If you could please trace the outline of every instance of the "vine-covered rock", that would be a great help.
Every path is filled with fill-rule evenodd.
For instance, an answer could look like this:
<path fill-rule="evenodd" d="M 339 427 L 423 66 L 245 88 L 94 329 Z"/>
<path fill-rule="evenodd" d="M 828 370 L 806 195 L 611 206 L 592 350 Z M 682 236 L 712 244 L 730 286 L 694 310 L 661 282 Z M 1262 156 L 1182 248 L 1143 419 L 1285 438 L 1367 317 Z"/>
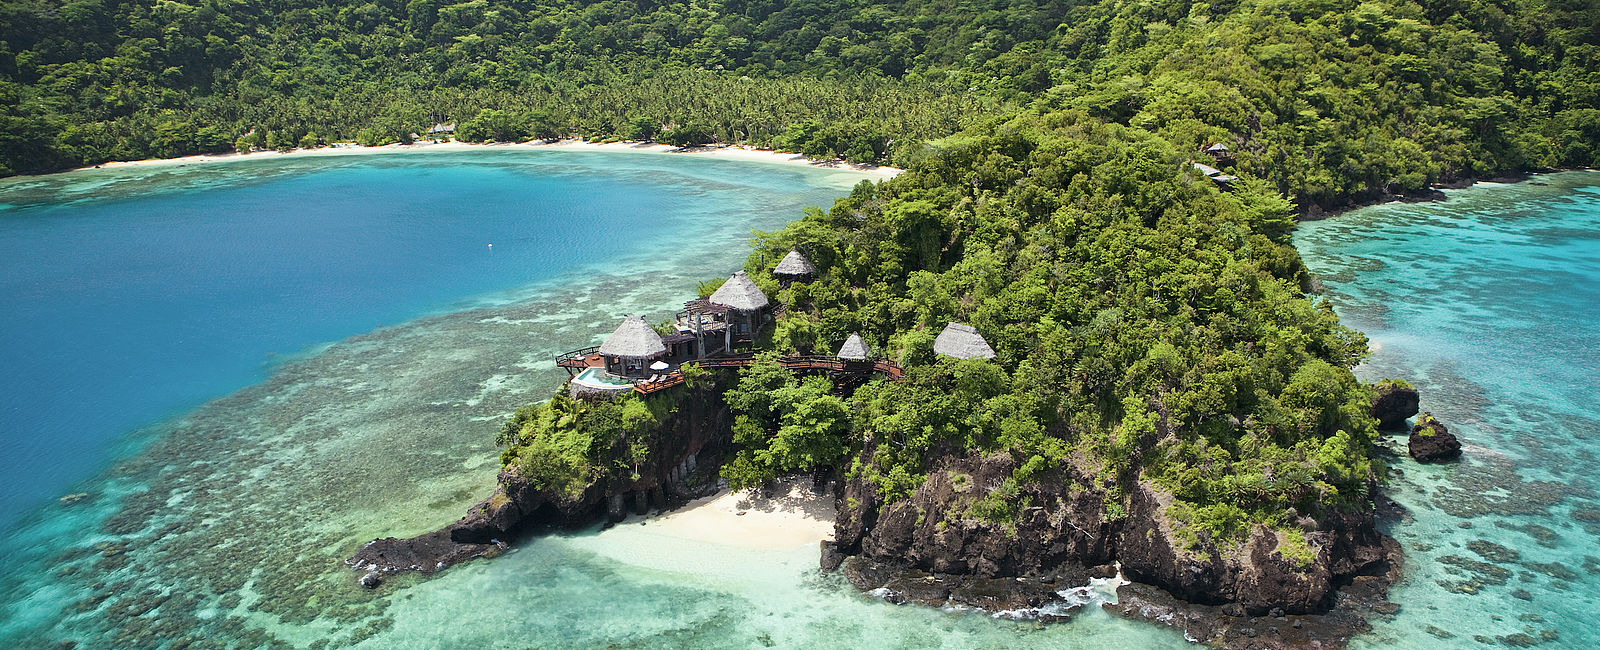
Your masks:
<path fill-rule="evenodd" d="M 1403 428 L 1407 419 L 1418 414 L 1420 399 L 1417 389 L 1404 381 L 1386 380 L 1374 386 L 1375 391 L 1370 410 L 1371 416 L 1378 420 L 1378 428 L 1385 430 L 1394 430 Z"/>
<path fill-rule="evenodd" d="M 1420 462 L 1440 462 L 1458 459 L 1461 453 L 1461 444 L 1455 435 L 1450 433 L 1445 425 L 1429 414 L 1424 413 L 1413 428 L 1408 441 L 1408 454 Z"/>
<path fill-rule="evenodd" d="M 1082 585 L 1091 577 L 1111 575 L 1116 562 L 1126 578 L 1165 589 L 1175 597 L 1196 604 L 1240 606 L 1241 614 L 1262 615 L 1275 610 L 1296 614 L 1324 612 L 1334 605 L 1334 591 L 1358 575 L 1382 572 L 1397 556 L 1397 547 L 1376 530 L 1371 508 L 1328 513 L 1321 522 L 1304 518 L 1307 530 L 1281 531 L 1258 524 L 1238 539 L 1216 539 L 1173 516 L 1173 495 L 1149 481 L 1137 481 L 1120 500 L 1090 474 L 1073 467 L 1018 486 L 1011 478 L 1016 464 L 1008 453 L 958 458 L 935 471 L 908 498 L 880 507 L 863 481 L 853 479 L 842 487 L 833 551 L 858 557 L 845 563 L 847 577 L 861 589 L 882 589 L 886 598 L 899 603 L 938 600 L 962 593 L 960 586 L 982 581 L 987 590 L 1009 583 L 1026 592 L 1015 598 L 990 595 L 990 603 L 1028 602 L 1037 584 Z"/>

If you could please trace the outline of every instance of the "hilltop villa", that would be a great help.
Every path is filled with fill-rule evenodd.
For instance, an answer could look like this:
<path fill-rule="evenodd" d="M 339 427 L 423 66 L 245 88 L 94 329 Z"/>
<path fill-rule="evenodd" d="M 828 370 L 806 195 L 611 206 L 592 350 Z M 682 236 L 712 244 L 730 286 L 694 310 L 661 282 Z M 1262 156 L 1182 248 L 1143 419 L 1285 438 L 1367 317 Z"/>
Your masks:
<path fill-rule="evenodd" d="M 763 329 L 780 314 L 783 306 L 775 306 L 744 271 L 736 271 L 709 296 L 692 300 L 665 326 L 669 331 L 664 335 L 638 315 L 625 316 L 614 332 L 599 345 L 568 352 L 555 357 L 556 364 L 569 370 L 569 393 L 575 397 L 608 397 L 631 391 L 647 395 L 685 382 L 680 365 L 691 362 L 707 367 L 742 367 L 753 363 L 754 354 L 735 352 L 740 346 L 752 347 Z M 780 358 L 777 363 L 796 372 L 822 372 L 863 381 L 874 372 L 898 381 L 904 371 L 892 361 L 873 358 L 873 351 L 858 332 L 850 335 L 834 356 L 792 356 Z M 951 322 L 935 340 L 934 352 L 959 359 L 995 357 L 995 352 L 973 327 Z M 772 271 L 784 286 L 816 276 L 817 268 L 798 251 L 791 251 Z"/>

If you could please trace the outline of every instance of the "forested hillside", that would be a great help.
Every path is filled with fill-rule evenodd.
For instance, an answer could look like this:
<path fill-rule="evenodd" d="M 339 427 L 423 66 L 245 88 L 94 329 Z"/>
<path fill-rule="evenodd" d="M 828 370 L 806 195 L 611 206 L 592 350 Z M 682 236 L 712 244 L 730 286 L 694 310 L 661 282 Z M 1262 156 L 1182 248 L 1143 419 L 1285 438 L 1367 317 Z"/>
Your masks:
<path fill-rule="evenodd" d="M 1227 549 L 1243 542 L 1254 522 L 1294 533 L 1297 517 L 1359 507 L 1368 496 L 1373 423 L 1367 415 L 1368 392 L 1347 369 L 1366 356 L 1366 338 L 1340 325 L 1330 309 L 1302 297 L 1310 279 L 1287 239 L 1292 207 L 1260 182 L 1223 194 L 1205 177 L 1172 164 L 1183 153 L 1148 130 L 1102 123 L 1081 111 L 1033 112 L 993 126 L 991 134 L 952 141 L 943 155 L 883 186 L 861 185 L 852 196 L 762 238 L 745 269 L 757 278 L 789 249 L 809 250 L 821 272 L 817 279 L 780 290 L 774 280 L 766 286 L 791 307 L 772 337 L 776 349 L 828 353 L 853 331 L 909 369 L 907 382 L 871 382 L 843 402 L 774 365 L 750 369 L 729 397 L 743 451 L 724 475 L 743 486 L 818 464 L 840 464 L 890 505 L 910 495 L 939 465 L 953 457 L 1009 452 L 1017 464 L 1006 484 L 978 487 L 994 496 L 971 506 L 975 519 L 1016 523 L 1032 483 L 1059 483 L 1076 471 L 1087 491 L 1109 486 L 1108 518 L 1118 518 L 1140 481 L 1153 481 L 1176 496 L 1180 528 Z M 932 352 L 934 337 L 949 320 L 973 324 L 995 348 L 999 361 L 939 359 Z"/>
<path fill-rule="evenodd" d="M 910 163 L 927 153 L 922 144 L 994 116 L 1030 107 L 1077 109 L 1097 119 L 1151 130 L 1185 152 L 1218 140 L 1237 150 L 1240 169 L 1303 201 L 1336 203 L 1352 196 L 1415 189 L 1431 181 L 1533 167 L 1591 165 L 1600 157 L 1600 9 L 1582 0 L 1433 1 L 1056 2 L 562 2 L 553 0 L 381 2 L 174 0 L 8 0 L 0 14 L 0 172 L 31 173 L 94 162 L 254 147 L 283 148 L 345 140 L 374 144 L 402 140 L 439 122 L 464 123 L 473 139 L 552 137 L 659 139 L 670 143 L 743 142 L 830 157 Z"/>

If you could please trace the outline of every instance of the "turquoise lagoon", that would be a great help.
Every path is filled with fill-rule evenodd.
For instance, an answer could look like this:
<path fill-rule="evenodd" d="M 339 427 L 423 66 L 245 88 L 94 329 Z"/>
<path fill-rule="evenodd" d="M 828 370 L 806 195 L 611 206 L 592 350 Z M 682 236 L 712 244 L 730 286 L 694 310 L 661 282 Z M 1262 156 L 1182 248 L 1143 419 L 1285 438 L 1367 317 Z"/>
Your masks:
<path fill-rule="evenodd" d="M 1390 595 L 1404 607 L 1391 620 L 1376 619 L 1374 632 L 1359 639 L 1357 647 L 1512 647 L 1538 642 L 1550 647 L 1593 647 L 1600 635 L 1600 442 L 1600 196 L 1600 172 L 1566 172 L 1515 184 L 1484 184 L 1448 193 L 1445 202 L 1375 206 L 1299 227 L 1294 240 L 1345 323 L 1368 334 L 1375 352 L 1357 372 L 1366 380 L 1403 376 L 1421 389 L 1421 408 L 1439 417 L 1464 441 L 1461 464 L 1420 465 L 1405 455 L 1405 435 L 1389 434 L 1390 494 L 1409 514 L 1385 525 L 1407 551 L 1406 576 Z"/>
<path fill-rule="evenodd" d="M 702 281 L 739 267 L 751 229 L 769 230 L 849 191 L 863 176 L 845 171 L 670 155 L 490 150 L 246 160 L 201 165 L 108 169 L 0 182 L 0 250 L 9 268 L 0 281 L 1 340 L 0 467 L 7 559 L 0 571 L 0 647 L 53 647 L 64 640 L 95 648 L 194 647 L 846 647 L 1178 647 L 1186 643 L 1170 631 L 1111 618 L 1094 607 L 1069 625 L 1044 626 L 971 612 L 895 607 L 816 574 L 817 548 L 757 551 L 675 539 L 639 525 L 534 539 L 496 560 L 469 563 L 429 579 L 402 577 L 368 593 L 340 561 L 370 538 L 418 534 L 452 521 L 492 488 L 498 462 L 492 437 L 504 415 L 560 385 L 552 354 L 597 342 L 627 312 L 663 319 Z"/>

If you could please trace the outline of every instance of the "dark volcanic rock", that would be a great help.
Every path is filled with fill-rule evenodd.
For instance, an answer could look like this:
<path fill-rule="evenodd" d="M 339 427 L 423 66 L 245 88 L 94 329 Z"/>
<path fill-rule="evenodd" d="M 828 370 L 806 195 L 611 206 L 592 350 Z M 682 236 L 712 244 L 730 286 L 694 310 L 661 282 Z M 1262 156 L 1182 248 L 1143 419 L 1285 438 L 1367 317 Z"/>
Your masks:
<path fill-rule="evenodd" d="M 951 598 L 954 602 L 990 611 L 1020 610 L 1041 607 L 1051 602 L 1061 600 L 1054 586 L 1039 581 L 1020 578 L 993 578 L 989 579 L 971 579 L 951 591 Z"/>
<path fill-rule="evenodd" d="M 1359 584 L 1343 590 L 1337 607 L 1322 615 L 1243 616 L 1228 612 L 1228 608 L 1187 603 L 1156 587 L 1134 583 L 1117 588 L 1118 603 L 1102 605 L 1107 612 L 1129 619 L 1146 621 L 1180 630 L 1190 641 L 1233 650 L 1332 647 L 1343 647 L 1352 636 L 1371 630 L 1370 625 L 1361 614 L 1375 604 Z"/>
<path fill-rule="evenodd" d="M 1055 584 L 1035 579 L 1003 578 L 980 578 L 967 575 L 928 572 L 895 562 L 879 562 L 857 556 L 844 559 L 840 567 L 841 572 L 853 586 L 863 591 L 871 592 L 891 603 L 930 606 L 959 605 L 996 612 L 1033 610 L 1054 603 L 1066 603 Z M 1038 613 L 1023 617 L 1061 620 L 1076 607 L 1062 606 L 1052 614 Z"/>
<path fill-rule="evenodd" d="M 937 576 L 919 571 L 910 571 L 900 574 L 888 581 L 883 587 L 887 590 L 886 599 L 897 604 L 909 602 L 927 606 L 942 606 L 949 600 L 951 592 L 950 584 Z"/>
<path fill-rule="evenodd" d="M 1408 454 L 1420 462 L 1438 462 L 1458 459 L 1461 453 L 1461 445 L 1458 439 L 1448 431 L 1445 425 L 1426 413 L 1419 417 L 1408 440 Z"/>
<path fill-rule="evenodd" d="M 1376 574 L 1391 576 L 1399 546 L 1375 528 L 1374 508 L 1321 514 L 1320 520 L 1302 516 L 1299 530 L 1286 533 L 1258 526 L 1247 539 L 1224 548 L 1172 518 L 1173 496 L 1146 480 L 1122 487 L 1124 514 L 1114 517 L 1105 484 L 1069 465 L 1022 485 L 1007 482 L 1017 462 L 1008 453 L 954 459 L 930 472 L 928 480 L 906 499 L 880 507 L 874 487 L 858 479 L 846 483 L 838 501 L 835 551 L 854 556 L 841 565 L 853 584 L 864 590 L 883 589 L 884 597 L 898 603 L 934 600 L 948 587 L 951 601 L 993 611 L 1035 608 L 1052 599 L 1055 588 L 1084 584 L 1111 562 L 1119 562 L 1125 578 L 1162 588 L 1178 600 L 1207 605 L 1233 604 L 1230 610 L 1241 615 L 1306 614 L 1330 611 L 1340 586 Z M 975 515 L 998 498 L 1015 505 L 990 522 Z"/>
<path fill-rule="evenodd" d="M 1379 384 L 1370 406 L 1370 414 L 1379 421 L 1379 428 L 1385 430 L 1394 430 L 1403 428 L 1407 419 L 1418 414 L 1420 401 L 1418 391 L 1413 387 L 1388 384 Z"/>
<path fill-rule="evenodd" d="M 404 571 L 415 571 L 430 573 L 465 560 L 484 556 L 500 548 L 494 544 L 464 544 L 453 541 L 450 537 L 450 529 L 444 529 L 413 538 L 403 539 L 390 537 L 374 540 L 366 545 L 345 563 L 354 568 L 370 572 L 389 573 Z"/>

